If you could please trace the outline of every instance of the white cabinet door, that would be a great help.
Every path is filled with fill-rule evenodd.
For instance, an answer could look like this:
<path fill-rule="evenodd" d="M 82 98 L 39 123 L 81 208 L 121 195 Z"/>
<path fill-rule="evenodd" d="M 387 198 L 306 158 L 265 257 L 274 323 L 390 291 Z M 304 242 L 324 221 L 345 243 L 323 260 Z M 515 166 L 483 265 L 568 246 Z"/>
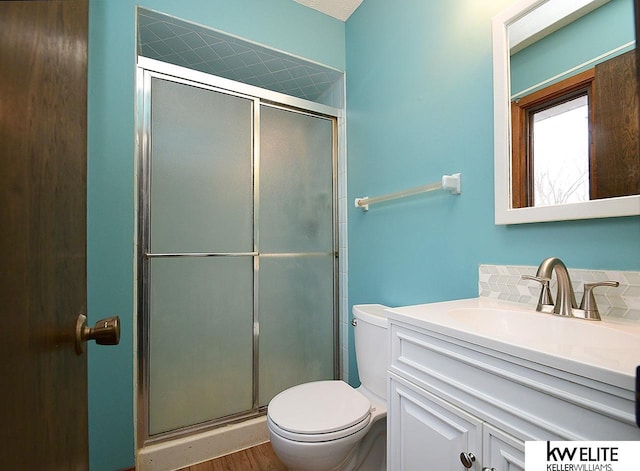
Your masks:
<path fill-rule="evenodd" d="M 460 460 L 460 453 L 472 453 L 476 459 L 472 469 L 479 470 L 482 462 L 482 422 L 473 416 L 454 406 L 443 401 L 435 396 L 392 375 L 390 382 L 388 425 L 389 429 L 388 438 L 389 453 L 388 470 L 414 471 L 437 470 L 456 471 L 465 469 Z"/>
<path fill-rule="evenodd" d="M 524 452 L 524 442 L 515 438 L 500 430 L 490 425 L 485 423 L 483 429 L 483 469 L 487 469 L 498 471 L 524 471 L 525 467 Z"/>

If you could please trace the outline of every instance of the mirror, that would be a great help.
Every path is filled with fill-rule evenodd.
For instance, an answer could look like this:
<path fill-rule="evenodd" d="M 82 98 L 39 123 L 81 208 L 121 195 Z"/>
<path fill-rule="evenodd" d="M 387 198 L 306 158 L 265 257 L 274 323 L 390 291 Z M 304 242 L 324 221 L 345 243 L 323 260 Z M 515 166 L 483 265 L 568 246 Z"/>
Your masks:
<path fill-rule="evenodd" d="M 544 89 L 551 89 L 568 77 L 585 73 L 611 58 L 621 55 L 633 56 L 635 47 L 632 0 L 522 0 L 493 19 L 494 64 L 495 224 L 513 224 L 535 222 L 627 216 L 640 214 L 640 197 L 634 189 L 629 196 L 602 197 L 585 201 L 529 206 L 525 203 L 514 203 L 514 192 L 518 192 L 519 176 L 514 180 L 513 173 L 518 171 L 518 163 L 512 159 L 512 103 L 540 93 Z M 587 23 L 588 38 L 572 36 L 579 24 L 603 17 L 603 12 L 609 15 L 622 11 L 622 25 L 611 30 L 612 16 L 605 16 L 608 27 L 600 27 L 593 23 Z M 635 167 L 625 172 L 638 174 L 639 155 L 635 146 L 630 159 Z M 546 57 L 536 59 L 532 51 L 546 49 Z M 632 137 L 637 147 L 637 130 Z M 596 32 L 609 31 L 600 38 Z M 559 37 L 568 42 L 554 43 Z M 553 44 L 553 53 L 549 55 L 550 44 Z M 567 140 L 563 133 L 562 143 Z M 633 116 L 637 124 L 637 113 Z M 635 74 L 632 78 L 635 87 Z"/>

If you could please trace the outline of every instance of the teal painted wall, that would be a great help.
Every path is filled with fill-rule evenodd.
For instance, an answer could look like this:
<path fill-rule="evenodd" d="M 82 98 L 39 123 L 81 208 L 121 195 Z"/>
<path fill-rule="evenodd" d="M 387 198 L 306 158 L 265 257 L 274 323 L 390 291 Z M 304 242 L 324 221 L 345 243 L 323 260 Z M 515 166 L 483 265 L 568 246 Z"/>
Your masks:
<path fill-rule="evenodd" d="M 512 94 L 519 92 L 607 53 L 634 40 L 633 0 L 612 0 L 604 5 L 554 33 L 535 43 L 511 57 L 511 72 Z M 576 71 L 581 71 L 593 67 L 595 63 Z M 625 52 L 633 48 L 629 46 L 617 54 Z M 596 61 L 600 62 L 610 57 Z"/>
<path fill-rule="evenodd" d="M 345 66 L 345 24 L 289 0 L 151 0 L 137 2 L 133 0 L 90 0 L 88 136 L 88 209 L 87 256 L 88 308 L 90 324 L 100 318 L 118 314 L 122 322 L 122 338 L 118 347 L 89 346 L 89 382 L 90 466 L 93 471 L 111 471 L 133 466 L 134 462 L 134 316 L 134 254 L 135 226 L 134 162 L 135 154 L 135 4 L 208 26 L 342 70 Z"/>
<path fill-rule="evenodd" d="M 442 174 L 462 172 L 462 195 L 457 197 L 441 192 L 377 206 L 366 213 L 351 206 L 348 216 L 349 250 L 349 304 L 380 303 L 395 306 L 477 296 L 479 263 L 537 265 L 548 256 L 560 256 L 572 268 L 640 270 L 640 217 L 502 226 L 494 226 L 493 161 L 493 114 L 491 18 L 516 0 L 479 1 L 475 0 L 405 0 L 400 4 L 383 0 L 365 0 L 346 25 L 348 156 L 348 198 L 377 195 L 437 181 Z M 353 372 L 356 360 L 351 350 L 350 365 Z M 352 375 L 351 383 L 359 384 Z"/>

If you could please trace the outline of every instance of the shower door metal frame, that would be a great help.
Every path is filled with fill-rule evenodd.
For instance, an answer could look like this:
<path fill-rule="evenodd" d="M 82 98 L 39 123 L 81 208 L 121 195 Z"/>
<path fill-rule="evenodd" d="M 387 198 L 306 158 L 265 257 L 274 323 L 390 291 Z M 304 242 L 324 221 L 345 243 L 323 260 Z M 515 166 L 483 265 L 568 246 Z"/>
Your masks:
<path fill-rule="evenodd" d="M 136 286 L 137 312 L 137 369 L 136 373 L 137 449 L 150 444 L 190 435 L 264 414 L 266 407 L 259 407 L 259 280 L 259 217 L 260 113 L 262 105 L 331 120 L 333 141 L 332 146 L 333 241 L 332 247 L 334 281 L 333 318 L 333 378 L 340 378 L 341 352 L 339 331 L 340 327 L 338 205 L 337 167 L 338 147 L 338 120 L 342 118 L 342 110 L 203 73 L 139 56 L 137 65 L 136 96 L 136 168 L 137 220 L 136 233 L 137 244 L 136 265 L 137 281 Z M 234 257 L 239 256 L 253 256 L 253 320 L 252 409 L 247 411 L 150 436 L 149 431 L 149 340 L 147 327 L 150 320 L 149 304 L 150 296 L 149 275 L 150 259 L 161 257 Z M 149 245 L 150 237 L 150 219 L 151 103 L 151 82 L 154 77 L 251 100 L 253 104 L 252 170 L 253 218 L 253 251 L 244 253 L 151 253 Z"/>

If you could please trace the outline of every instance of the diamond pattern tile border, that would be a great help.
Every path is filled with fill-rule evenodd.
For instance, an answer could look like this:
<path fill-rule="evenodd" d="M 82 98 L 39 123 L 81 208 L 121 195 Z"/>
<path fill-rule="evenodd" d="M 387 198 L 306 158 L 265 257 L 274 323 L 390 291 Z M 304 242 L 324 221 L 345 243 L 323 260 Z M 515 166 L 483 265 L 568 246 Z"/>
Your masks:
<path fill-rule="evenodd" d="M 619 288 L 609 287 L 599 287 L 595 289 L 594 293 L 599 310 L 602 317 L 621 318 L 640 322 L 640 272 L 628 271 L 568 269 L 574 288 L 577 302 L 580 303 L 583 293 L 583 284 L 587 282 L 611 280 L 620 282 Z M 479 296 L 485 296 L 491 298 L 526 304 L 535 307 L 539 296 L 540 286 L 535 282 L 521 279 L 521 275 L 526 274 L 535 275 L 537 267 L 526 266 L 479 265 Z M 552 293 L 555 293 L 555 279 L 551 283 Z"/>
<path fill-rule="evenodd" d="M 211 29 L 153 11 L 138 8 L 138 54 L 142 56 L 274 91 L 319 103 L 324 95 L 330 93 L 343 76 L 342 72 Z"/>

